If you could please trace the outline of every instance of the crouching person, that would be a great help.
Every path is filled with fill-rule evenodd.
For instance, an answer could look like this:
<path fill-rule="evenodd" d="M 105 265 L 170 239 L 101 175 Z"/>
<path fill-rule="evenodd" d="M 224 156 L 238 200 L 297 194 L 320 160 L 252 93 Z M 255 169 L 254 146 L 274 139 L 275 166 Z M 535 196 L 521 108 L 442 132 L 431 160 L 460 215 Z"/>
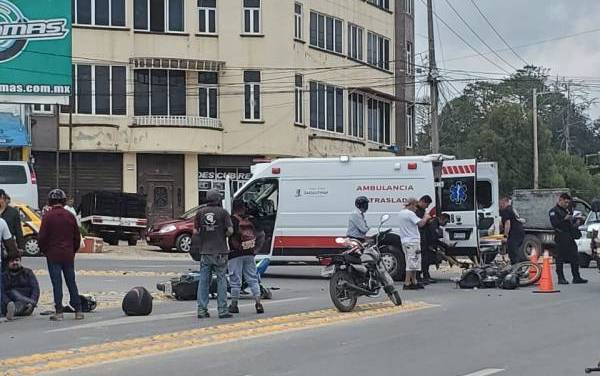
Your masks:
<path fill-rule="evenodd" d="M 257 234 L 252 217 L 247 214 L 245 204 L 242 200 L 238 200 L 233 203 L 232 212 L 232 221 L 234 232 L 229 239 L 230 252 L 228 266 L 232 301 L 228 311 L 231 313 L 239 313 L 238 302 L 242 284 L 244 280 L 250 288 L 255 301 L 255 308 L 258 315 L 265 312 L 260 300 L 260 289 L 254 256 L 257 240 Z"/>
<path fill-rule="evenodd" d="M 13 255 L 9 257 L 7 270 L 2 275 L 2 312 L 6 317 L 7 320 L 12 321 L 15 317 L 22 316 L 30 316 L 33 312 L 38 303 L 40 292 L 38 281 L 31 269 L 23 267 L 21 263 L 21 255 Z"/>

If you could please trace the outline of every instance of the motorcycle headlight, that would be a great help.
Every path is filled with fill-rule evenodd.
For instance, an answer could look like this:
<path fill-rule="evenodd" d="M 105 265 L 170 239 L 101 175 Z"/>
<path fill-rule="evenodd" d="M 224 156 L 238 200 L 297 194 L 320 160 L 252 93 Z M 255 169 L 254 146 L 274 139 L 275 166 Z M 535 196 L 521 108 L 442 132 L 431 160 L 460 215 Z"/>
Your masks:
<path fill-rule="evenodd" d="M 163 227 L 159 230 L 160 235 L 161 234 L 163 234 L 172 232 L 176 230 L 176 226 L 174 225 L 167 225 Z"/>

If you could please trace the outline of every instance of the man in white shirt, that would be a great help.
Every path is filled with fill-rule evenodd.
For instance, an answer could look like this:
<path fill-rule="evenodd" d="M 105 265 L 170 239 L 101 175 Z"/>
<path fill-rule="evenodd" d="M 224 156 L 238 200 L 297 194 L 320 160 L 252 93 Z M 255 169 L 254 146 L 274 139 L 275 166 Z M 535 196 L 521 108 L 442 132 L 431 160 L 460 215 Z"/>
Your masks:
<path fill-rule="evenodd" d="M 430 214 L 425 214 L 423 218 L 419 218 L 416 214 L 418 207 L 418 201 L 412 197 L 406 204 L 404 209 L 399 214 L 399 229 L 398 233 L 402 241 L 403 250 L 405 254 L 406 266 L 406 276 L 404 290 L 413 290 L 425 288 L 417 282 L 417 274 L 421 269 L 421 240 L 419 228 L 424 227 L 431 218 Z"/>

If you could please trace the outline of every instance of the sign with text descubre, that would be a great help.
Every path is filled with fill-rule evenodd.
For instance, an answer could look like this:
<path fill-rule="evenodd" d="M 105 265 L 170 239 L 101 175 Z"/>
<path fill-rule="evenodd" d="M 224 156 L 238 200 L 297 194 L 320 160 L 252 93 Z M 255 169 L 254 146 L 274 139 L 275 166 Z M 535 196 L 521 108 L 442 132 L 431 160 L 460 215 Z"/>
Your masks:
<path fill-rule="evenodd" d="M 71 5 L 70 0 L 0 0 L 0 102 L 26 103 L 67 104 L 72 88 L 72 70 Z"/>

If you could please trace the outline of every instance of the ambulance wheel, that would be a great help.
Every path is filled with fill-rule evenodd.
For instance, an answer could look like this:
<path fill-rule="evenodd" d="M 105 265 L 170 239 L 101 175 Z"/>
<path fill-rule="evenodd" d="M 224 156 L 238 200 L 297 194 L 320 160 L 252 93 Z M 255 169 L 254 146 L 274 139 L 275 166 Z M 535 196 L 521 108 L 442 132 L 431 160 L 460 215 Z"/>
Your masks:
<path fill-rule="evenodd" d="M 381 254 L 383 264 L 384 264 L 387 270 L 395 281 L 403 281 L 405 278 L 405 274 L 406 266 L 404 253 L 400 251 L 386 250 Z"/>

